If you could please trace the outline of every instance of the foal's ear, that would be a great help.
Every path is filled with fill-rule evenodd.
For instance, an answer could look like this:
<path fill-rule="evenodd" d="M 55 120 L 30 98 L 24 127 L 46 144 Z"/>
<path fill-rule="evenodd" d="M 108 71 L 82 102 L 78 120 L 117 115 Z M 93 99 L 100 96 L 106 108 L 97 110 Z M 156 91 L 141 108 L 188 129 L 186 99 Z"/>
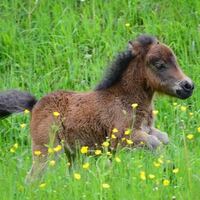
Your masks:
<path fill-rule="evenodd" d="M 140 44 L 136 41 L 129 41 L 128 44 L 128 50 L 132 52 L 132 56 L 133 55 L 135 56 L 138 55 L 140 47 Z"/>
<path fill-rule="evenodd" d="M 128 50 L 132 50 L 133 48 L 133 43 L 134 42 L 130 41 L 128 43 Z"/>

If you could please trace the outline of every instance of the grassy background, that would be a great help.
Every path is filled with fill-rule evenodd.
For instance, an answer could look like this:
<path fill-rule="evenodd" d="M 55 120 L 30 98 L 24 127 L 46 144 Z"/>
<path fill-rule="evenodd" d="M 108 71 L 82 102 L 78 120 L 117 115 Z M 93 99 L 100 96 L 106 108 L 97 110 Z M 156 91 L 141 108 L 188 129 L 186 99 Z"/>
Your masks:
<path fill-rule="evenodd" d="M 156 109 L 160 111 L 157 117 L 156 126 L 169 133 L 171 142 L 168 146 L 154 154 L 144 150 L 120 151 L 117 156 L 121 159 L 121 163 L 114 162 L 108 166 L 106 155 L 100 156 L 97 160 L 92 157 L 82 157 L 77 162 L 74 171 L 80 173 L 82 177 L 79 181 L 73 178 L 73 174 L 69 173 L 65 156 L 61 155 L 61 160 L 54 167 L 50 167 L 42 182 L 47 184 L 44 188 L 39 188 L 40 182 L 30 186 L 24 185 L 24 178 L 31 164 L 31 148 L 28 125 L 29 121 L 29 115 L 19 115 L 0 121 L 0 189 L 1 199 L 118 199 L 199 199 L 200 175 L 200 163 L 199 152 L 200 133 L 196 131 L 200 125 L 199 106 L 200 93 L 198 91 L 200 80 L 199 66 L 200 62 L 200 2 L 196 0 L 190 1 L 182 0 L 168 1 L 146 0 L 142 1 L 134 0 L 117 0 L 113 1 L 107 0 L 87 0 L 83 1 L 63 0 L 58 1 L 48 0 L 17 0 L 13 1 L 0 0 L 0 89 L 5 90 L 13 88 L 29 91 L 39 98 L 49 92 L 60 89 L 83 91 L 93 88 L 101 77 L 106 66 L 116 53 L 124 49 L 128 41 L 135 38 L 138 34 L 147 33 L 157 36 L 161 41 L 167 43 L 175 52 L 182 69 L 194 80 L 196 88 L 194 94 L 190 99 L 183 101 L 162 96 L 156 99 Z M 157 177 L 152 180 L 148 178 L 143 182 L 140 177 L 140 171 L 145 171 L 147 175 L 151 173 Z M 82 169 L 81 162 L 89 161 L 91 169 L 87 170 Z M 164 161 L 158 169 L 152 164 L 160 158 Z M 10 152 L 10 148 L 16 143 L 20 144 L 15 153 Z M 163 179 L 170 180 L 170 186 L 162 186 Z M 172 170 L 173 165 L 179 169 L 179 173 L 173 174 Z M 186 139 L 188 134 L 194 134 L 194 140 Z M 109 189 L 102 188 L 102 182 L 110 185 Z M 185 113 L 180 109 L 183 105 L 188 107 Z M 173 106 L 173 102 L 177 102 L 179 106 Z M 24 122 L 26 127 L 20 128 Z"/>

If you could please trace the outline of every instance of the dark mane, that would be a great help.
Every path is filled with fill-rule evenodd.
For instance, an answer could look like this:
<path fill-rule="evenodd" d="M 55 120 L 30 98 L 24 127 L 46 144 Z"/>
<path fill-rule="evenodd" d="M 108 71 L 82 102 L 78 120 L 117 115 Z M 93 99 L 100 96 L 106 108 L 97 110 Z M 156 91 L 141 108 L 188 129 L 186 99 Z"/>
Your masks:
<path fill-rule="evenodd" d="M 131 49 L 129 49 L 121 53 L 117 56 L 115 60 L 112 64 L 111 67 L 108 68 L 104 78 L 103 78 L 101 82 L 97 85 L 95 90 L 103 90 L 110 87 L 118 82 L 121 78 L 123 73 L 127 68 L 130 62 L 134 57 L 133 53 L 132 53 Z M 136 42 L 140 43 L 141 47 L 145 49 L 145 48 L 154 43 L 157 41 L 156 38 L 148 35 L 140 35 L 135 41 Z M 134 45 L 134 41 L 133 42 L 129 42 L 130 45 Z"/>
<path fill-rule="evenodd" d="M 103 78 L 101 82 L 97 85 L 95 90 L 102 90 L 110 87 L 118 82 L 121 78 L 123 73 L 126 69 L 128 66 L 128 65 L 133 58 L 133 54 L 132 54 L 131 50 L 126 50 L 126 51 L 119 54 L 116 58 L 114 62 L 112 63 L 111 67 L 108 68 L 104 78 Z"/>

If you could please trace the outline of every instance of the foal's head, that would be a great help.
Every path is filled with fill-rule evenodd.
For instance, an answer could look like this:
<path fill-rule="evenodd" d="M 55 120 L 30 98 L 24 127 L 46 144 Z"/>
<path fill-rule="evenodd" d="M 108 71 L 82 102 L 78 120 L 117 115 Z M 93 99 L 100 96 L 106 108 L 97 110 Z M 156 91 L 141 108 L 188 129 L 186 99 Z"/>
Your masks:
<path fill-rule="evenodd" d="M 176 60 L 176 58 L 172 50 L 164 44 L 161 43 L 154 38 L 150 36 L 141 36 L 135 41 L 130 43 L 130 47 L 132 52 L 134 56 L 139 56 L 144 64 L 143 68 L 145 69 L 143 71 L 147 85 L 154 91 L 162 92 L 163 93 L 183 99 L 190 97 L 194 88 L 194 85 L 190 78 L 185 75 L 180 68 Z"/>

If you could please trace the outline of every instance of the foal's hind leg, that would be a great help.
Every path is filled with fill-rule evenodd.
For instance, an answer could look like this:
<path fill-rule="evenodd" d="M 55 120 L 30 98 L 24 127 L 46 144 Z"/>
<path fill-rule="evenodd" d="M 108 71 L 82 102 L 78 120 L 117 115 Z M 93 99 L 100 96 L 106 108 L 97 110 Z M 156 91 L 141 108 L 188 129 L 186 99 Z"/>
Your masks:
<path fill-rule="evenodd" d="M 44 171 L 47 165 L 47 147 L 46 147 L 43 145 L 34 145 L 33 143 L 33 150 L 32 148 L 33 153 L 33 157 L 32 166 L 26 177 L 25 182 L 27 183 L 31 183 L 40 178 Z"/>
<path fill-rule="evenodd" d="M 34 145 L 33 143 L 33 161 L 31 169 L 26 178 L 26 182 L 29 183 L 30 183 L 38 179 L 42 178 L 43 175 L 48 165 L 48 161 L 50 161 L 50 159 L 58 160 L 59 155 L 61 151 L 57 152 L 53 152 L 50 156 L 48 153 L 48 149 L 46 146 L 42 145 Z M 54 145 L 55 147 L 60 144 L 59 140 L 56 140 L 54 143 Z M 40 155 L 34 155 L 38 153 L 38 151 Z"/>

